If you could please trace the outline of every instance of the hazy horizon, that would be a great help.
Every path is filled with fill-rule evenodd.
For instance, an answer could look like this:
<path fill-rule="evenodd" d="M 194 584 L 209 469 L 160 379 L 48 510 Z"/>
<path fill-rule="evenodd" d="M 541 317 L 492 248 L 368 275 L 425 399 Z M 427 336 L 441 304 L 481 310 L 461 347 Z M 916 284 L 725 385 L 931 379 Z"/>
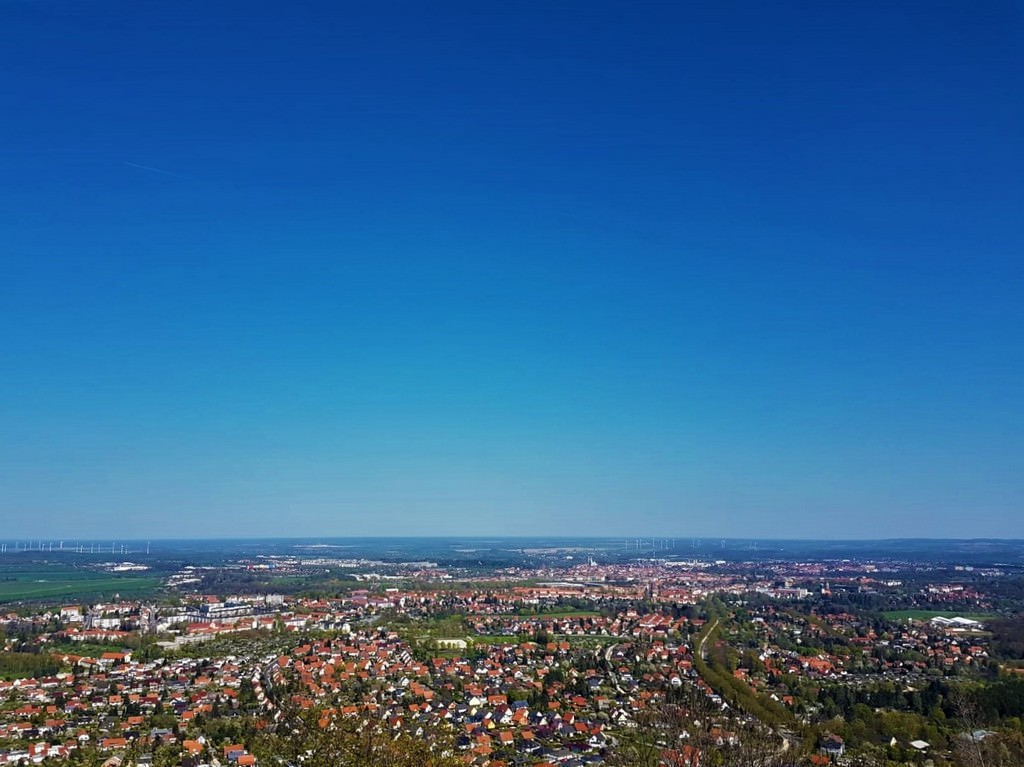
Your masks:
<path fill-rule="evenodd" d="M 411 535 L 314 535 L 296 536 L 280 535 L 252 536 L 238 535 L 227 537 L 213 536 L 115 537 L 78 537 L 74 536 L 33 538 L 26 536 L 11 536 L 3 541 L 9 545 L 15 542 L 28 546 L 27 551 L 60 551 L 60 543 L 68 551 L 75 543 L 117 545 L 116 553 L 120 553 L 120 545 L 171 542 L 307 542 L 312 548 L 330 541 L 448 541 L 499 542 L 528 540 L 626 542 L 631 546 L 638 540 L 641 545 L 640 551 L 649 550 L 651 538 L 657 539 L 657 546 L 660 551 L 665 540 L 676 541 L 675 551 L 692 551 L 694 541 L 701 545 L 710 542 L 746 543 L 751 542 L 825 544 L 860 544 L 914 542 L 935 543 L 948 542 L 981 543 L 991 542 L 1003 544 L 1024 543 L 1024 538 L 967 538 L 908 537 L 840 538 L 689 536 L 662 534 L 648 535 L 508 534 L 457 535 L 453 534 Z M 43 548 L 31 548 L 40 544 Z"/>

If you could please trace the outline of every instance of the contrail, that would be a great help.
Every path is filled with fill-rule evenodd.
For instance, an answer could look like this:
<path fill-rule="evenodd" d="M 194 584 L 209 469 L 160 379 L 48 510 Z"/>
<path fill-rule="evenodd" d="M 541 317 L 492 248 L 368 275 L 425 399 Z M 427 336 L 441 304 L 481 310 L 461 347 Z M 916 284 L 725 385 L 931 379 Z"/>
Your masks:
<path fill-rule="evenodd" d="M 188 177 L 181 174 L 154 167 L 140 164 L 128 161 L 123 161 L 126 165 L 143 170 L 169 176 L 182 179 L 187 179 Z"/>

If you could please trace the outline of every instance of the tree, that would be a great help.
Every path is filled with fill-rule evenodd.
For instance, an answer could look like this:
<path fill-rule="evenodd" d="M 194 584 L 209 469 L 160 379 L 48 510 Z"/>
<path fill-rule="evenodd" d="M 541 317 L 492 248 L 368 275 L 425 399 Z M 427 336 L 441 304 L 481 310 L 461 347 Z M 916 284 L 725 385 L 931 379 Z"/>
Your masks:
<path fill-rule="evenodd" d="M 1015 731 L 1005 731 L 994 733 L 973 732 L 961 734 L 953 750 L 955 764 L 959 767 L 1018 767 L 1024 763 L 1024 735 Z"/>
<path fill-rule="evenodd" d="M 363 714 L 352 716 L 338 716 L 328 709 L 314 708 L 303 711 L 285 709 L 275 725 L 254 738 L 253 752 L 264 765 L 296 765 L 344 767 L 462 767 L 448 733 L 434 731 L 427 737 L 417 737 L 412 733 L 389 729 L 386 722 Z"/>
<path fill-rule="evenodd" d="M 782 739 L 768 728 L 745 719 L 724 714 L 698 689 L 687 685 L 679 697 L 680 703 L 662 706 L 638 716 L 635 729 L 623 737 L 608 759 L 608 764 L 617 767 L 695 767 L 699 764 L 721 767 L 777 767 L 790 763 Z M 736 735 L 733 742 L 719 742 L 718 730 L 726 730 Z"/>
<path fill-rule="evenodd" d="M 976 690 L 958 688 L 951 691 L 950 698 L 954 712 L 964 730 L 956 739 L 953 750 L 955 762 L 959 767 L 1018 767 L 1024 763 L 1024 734 L 1011 728 L 996 732 L 985 730 L 986 718 Z"/>

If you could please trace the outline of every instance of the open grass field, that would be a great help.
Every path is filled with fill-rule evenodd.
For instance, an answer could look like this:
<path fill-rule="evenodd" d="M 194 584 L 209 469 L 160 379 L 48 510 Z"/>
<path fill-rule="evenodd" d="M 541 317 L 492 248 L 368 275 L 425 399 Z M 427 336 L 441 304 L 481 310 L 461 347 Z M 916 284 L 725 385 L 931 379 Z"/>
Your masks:
<path fill-rule="evenodd" d="M 522 617 L 550 618 L 552 619 L 561 618 L 579 618 L 598 617 L 601 615 L 600 611 L 580 609 L 569 607 L 538 611 L 529 609 L 516 610 L 515 615 Z"/>
<path fill-rule="evenodd" d="M 499 645 L 518 644 L 525 641 L 523 637 L 511 635 L 488 635 L 479 634 L 471 636 L 471 640 L 476 644 L 487 645 Z"/>
<path fill-rule="evenodd" d="M 908 610 L 886 611 L 881 614 L 888 620 L 905 620 L 909 619 L 918 620 L 928 620 L 934 617 L 944 617 L 948 618 L 961 617 L 980 621 L 991 620 L 996 616 L 980 614 L 972 614 L 955 611 L 941 611 L 918 609 L 910 609 Z"/>
<path fill-rule="evenodd" d="M 124 597 L 137 597 L 153 593 L 160 585 L 160 578 L 152 576 L 135 574 L 125 575 L 88 570 L 54 568 L 29 570 L 15 569 L 0 570 L 0 602 L 29 601 L 102 596 L 108 599 L 116 593 Z"/>

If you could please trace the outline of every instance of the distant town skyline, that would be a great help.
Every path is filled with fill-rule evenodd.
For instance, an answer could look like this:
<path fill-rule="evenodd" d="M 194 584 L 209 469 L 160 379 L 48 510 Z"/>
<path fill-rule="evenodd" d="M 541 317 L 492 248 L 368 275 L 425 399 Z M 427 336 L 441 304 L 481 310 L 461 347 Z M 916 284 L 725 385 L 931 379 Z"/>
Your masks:
<path fill-rule="evenodd" d="M 535 3 L 328 4 L 208 3 L 7 3 L 0 11 L 0 90 L 6 109 L 0 129 L 0 538 L 156 538 L 387 535 L 665 535 L 738 538 L 1024 538 L 1024 111 L 1019 7 L 999 0 L 977 4 Z"/>
<path fill-rule="evenodd" d="M 623 549 L 643 553 L 670 552 L 677 556 L 704 551 L 712 554 L 720 548 L 747 548 L 756 552 L 759 544 L 858 544 L 869 545 L 877 543 L 893 544 L 914 541 L 937 544 L 949 541 L 976 544 L 988 542 L 1010 545 L 1024 541 L 1013 538 L 942 538 L 926 537 L 904 538 L 728 538 L 715 536 L 666 538 L 649 536 L 633 537 L 609 535 L 598 536 L 564 535 L 435 535 L 413 536 L 390 535 L 355 535 L 351 536 L 238 536 L 228 537 L 196 536 L 108 539 L 73 536 L 34 539 L 13 537 L 8 541 L 0 541 L 0 553 L 34 552 L 109 554 L 150 554 L 162 544 L 229 542 L 234 545 L 260 542 L 293 544 L 302 549 L 342 549 L 348 547 L 332 543 L 337 541 L 378 542 L 442 541 L 448 543 L 467 542 L 501 544 L 512 542 L 528 542 L 547 541 L 553 545 L 592 544 L 598 547 L 586 551 L 610 550 L 619 551 Z M 872 556 L 889 556 L 875 552 Z"/>

